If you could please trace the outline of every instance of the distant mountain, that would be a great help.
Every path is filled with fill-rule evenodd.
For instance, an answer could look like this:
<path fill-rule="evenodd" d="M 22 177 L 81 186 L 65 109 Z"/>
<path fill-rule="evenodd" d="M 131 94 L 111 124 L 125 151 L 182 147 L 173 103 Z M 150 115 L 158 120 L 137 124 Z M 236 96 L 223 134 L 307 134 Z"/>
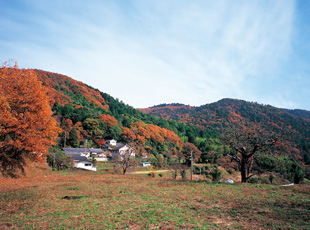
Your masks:
<path fill-rule="evenodd" d="M 180 104 L 165 104 L 139 110 L 151 115 L 166 119 L 170 119 L 199 127 L 201 129 L 206 130 L 210 129 L 220 131 L 228 125 L 232 123 L 237 123 L 242 121 L 249 122 L 258 123 L 270 130 L 278 130 L 279 133 L 284 129 L 289 129 L 295 134 L 291 137 L 298 148 L 300 150 L 298 158 L 303 158 L 305 153 L 310 154 L 310 124 L 309 120 L 310 116 L 310 112 L 302 110 L 293 110 L 281 109 L 267 105 L 263 105 L 256 103 L 233 99 L 223 99 L 217 102 L 196 107 L 188 106 Z"/>
<path fill-rule="evenodd" d="M 291 110 L 287 109 L 283 109 L 284 111 L 289 113 L 295 116 L 303 119 L 309 122 L 310 122 L 310 111 L 297 109 Z"/>

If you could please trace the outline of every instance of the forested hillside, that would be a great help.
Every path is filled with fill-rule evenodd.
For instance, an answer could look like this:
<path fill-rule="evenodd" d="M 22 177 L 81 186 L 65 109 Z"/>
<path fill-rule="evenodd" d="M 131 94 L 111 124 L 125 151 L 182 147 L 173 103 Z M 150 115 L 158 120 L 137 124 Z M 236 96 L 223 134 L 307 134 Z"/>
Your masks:
<path fill-rule="evenodd" d="M 164 104 L 145 109 L 138 110 L 99 90 L 66 76 L 45 71 L 37 70 L 38 76 L 46 87 L 51 98 L 51 105 L 63 132 L 58 146 L 68 145 L 73 147 L 83 145 L 87 138 L 89 146 L 101 146 L 105 140 L 112 138 L 125 143 L 130 143 L 136 147 L 138 154 L 145 152 L 155 155 L 161 155 L 167 158 L 179 152 L 184 142 L 190 142 L 196 145 L 206 158 L 210 161 L 221 158 L 228 150 L 219 138 L 224 129 L 232 124 L 247 123 L 259 124 L 268 132 L 274 132 L 282 135 L 284 132 L 285 138 L 288 143 L 286 151 L 292 155 L 294 159 L 307 164 L 310 164 L 310 124 L 307 120 L 310 112 L 301 110 L 290 110 L 280 109 L 267 105 L 231 99 L 223 99 L 217 102 L 196 107 L 180 104 Z M 202 161 L 207 159 L 200 159 Z"/>
<path fill-rule="evenodd" d="M 208 144 L 216 145 L 220 146 L 218 136 L 220 135 L 210 129 L 202 130 L 200 128 L 187 124 L 155 117 L 139 111 L 130 106 L 125 104 L 109 95 L 66 76 L 40 70 L 36 70 L 39 78 L 48 89 L 48 93 L 51 97 L 51 107 L 61 127 L 64 131 L 61 135 L 59 146 L 69 146 L 76 147 L 84 144 L 88 140 L 88 146 L 97 147 L 102 146 L 107 139 L 113 138 L 124 143 L 129 143 L 135 146 L 138 154 L 146 152 L 155 155 L 161 154 L 165 157 L 176 154 L 180 149 L 183 143 L 189 141 L 193 142 L 197 139 Z"/>
<path fill-rule="evenodd" d="M 151 108 L 138 110 L 99 90 L 66 76 L 40 70 L 23 70 L 24 75 L 34 74 L 46 89 L 53 116 L 61 129 L 58 141 L 58 149 L 64 147 L 77 147 L 81 146 L 94 147 L 101 147 L 109 139 L 115 139 L 120 142 L 127 143 L 135 147 L 137 155 L 148 153 L 157 161 L 159 167 L 178 161 L 188 164 L 189 160 L 189 154 L 192 150 L 196 161 L 224 167 L 227 171 L 228 169 L 241 170 L 236 164 L 231 163 L 231 159 L 242 151 L 246 151 L 246 146 L 236 149 L 231 144 L 232 139 L 225 141 L 229 135 L 224 134 L 232 127 L 239 129 L 244 137 L 251 135 L 254 139 L 246 139 L 246 143 L 252 143 L 255 151 L 265 144 L 274 143 L 274 146 L 267 151 L 263 151 L 259 154 L 249 153 L 250 161 L 255 162 L 254 166 L 259 173 L 263 168 L 279 173 L 289 180 L 300 181 L 304 172 L 301 166 L 310 165 L 310 124 L 307 120 L 308 111 L 291 111 L 280 109 L 267 105 L 261 105 L 240 100 L 224 99 L 214 103 L 196 107 L 179 104 L 166 104 L 155 106 Z M 11 68 L 12 74 L 19 75 L 18 69 Z M 268 137 L 272 138 L 260 143 L 256 141 Z"/>
<path fill-rule="evenodd" d="M 288 151 L 292 151 L 296 158 L 300 160 L 309 161 L 310 147 L 310 123 L 307 121 L 310 114 L 310 111 L 294 110 L 288 110 L 280 109 L 267 105 L 261 105 L 257 103 L 248 102 L 241 100 L 227 99 L 223 99 L 217 102 L 197 107 L 188 106 L 180 104 L 164 104 L 145 109 L 140 109 L 140 110 L 152 115 L 166 119 L 172 119 L 179 122 L 183 122 L 198 127 L 203 130 L 213 129 L 214 130 L 222 131 L 231 124 L 237 124 L 243 122 L 249 122 L 261 125 L 268 131 L 272 131 L 281 134 L 286 135 L 286 138 L 290 140 L 291 148 L 293 148 Z"/>

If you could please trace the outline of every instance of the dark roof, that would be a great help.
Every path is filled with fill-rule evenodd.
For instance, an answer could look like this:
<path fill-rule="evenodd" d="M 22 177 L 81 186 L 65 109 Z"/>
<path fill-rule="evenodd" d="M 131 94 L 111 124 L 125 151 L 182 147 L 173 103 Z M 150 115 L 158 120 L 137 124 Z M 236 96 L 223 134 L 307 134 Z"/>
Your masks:
<path fill-rule="evenodd" d="M 74 155 L 70 156 L 72 160 L 79 161 L 85 161 L 92 162 L 90 161 L 86 158 L 87 157 L 82 156 L 81 156 Z"/>
<path fill-rule="evenodd" d="M 105 152 L 101 149 L 87 148 L 63 148 L 63 151 L 64 149 L 66 155 L 78 155 L 76 154 L 80 155 L 80 154 L 85 152 L 92 153 L 103 153 Z"/>
<path fill-rule="evenodd" d="M 97 149 L 91 148 L 90 147 L 89 152 L 94 153 L 103 153 L 105 152 L 101 149 Z"/>

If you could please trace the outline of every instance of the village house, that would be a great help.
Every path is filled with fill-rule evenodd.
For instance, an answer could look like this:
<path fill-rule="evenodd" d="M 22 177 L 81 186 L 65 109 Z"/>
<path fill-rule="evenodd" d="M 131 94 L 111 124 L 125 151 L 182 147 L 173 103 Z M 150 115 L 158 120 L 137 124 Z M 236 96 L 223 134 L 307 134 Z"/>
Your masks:
<path fill-rule="evenodd" d="M 142 162 L 141 165 L 143 167 L 147 167 L 151 166 L 151 163 L 149 162 Z"/>
<path fill-rule="evenodd" d="M 134 148 L 131 147 L 127 145 L 126 145 L 123 144 L 119 145 L 111 150 L 112 154 L 112 158 L 123 156 L 126 154 L 130 154 L 130 157 L 135 157 L 135 153 Z"/>
<path fill-rule="evenodd" d="M 94 159 L 97 161 L 108 161 L 107 157 L 105 153 L 102 149 L 86 148 L 63 148 L 63 151 L 64 149 L 66 155 L 68 156 L 72 159 L 74 163 L 74 167 L 94 171 L 96 171 L 96 167 L 94 167 L 92 160 Z"/>
<path fill-rule="evenodd" d="M 105 147 L 109 149 L 110 150 L 112 154 L 112 158 L 123 156 L 126 154 L 130 153 L 130 157 L 135 157 L 135 152 L 134 148 L 133 148 L 128 145 L 126 145 L 121 143 L 117 143 L 117 141 L 113 139 L 111 140 L 106 141 L 106 143 Z"/>
<path fill-rule="evenodd" d="M 73 160 L 74 166 L 75 168 L 87 170 L 93 171 L 97 171 L 97 169 L 93 164 L 93 162 L 89 160 L 85 157 L 83 156 L 71 155 L 71 159 Z"/>
<path fill-rule="evenodd" d="M 108 148 L 108 147 L 112 146 L 116 146 L 117 145 L 117 141 L 113 139 L 111 140 L 107 140 L 104 147 Z"/>

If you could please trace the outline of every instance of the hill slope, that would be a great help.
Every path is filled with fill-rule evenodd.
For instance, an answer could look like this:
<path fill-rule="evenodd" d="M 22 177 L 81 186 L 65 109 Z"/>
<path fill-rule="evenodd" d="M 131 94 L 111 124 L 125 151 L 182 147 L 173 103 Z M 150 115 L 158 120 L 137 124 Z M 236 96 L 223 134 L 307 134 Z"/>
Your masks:
<path fill-rule="evenodd" d="M 59 145 L 62 146 L 65 142 L 64 138 L 66 137 L 66 145 L 73 146 L 77 146 L 84 143 L 87 139 L 89 145 L 95 145 L 99 146 L 103 144 L 105 140 L 113 138 L 124 143 L 130 143 L 135 146 L 139 153 L 147 152 L 156 155 L 161 152 L 165 157 L 168 154 L 174 154 L 180 149 L 183 142 L 188 140 L 189 133 L 202 138 L 216 138 L 218 133 L 208 130 L 202 130 L 191 125 L 184 124 L 171 120 L 167 121 L 161 118 L 157 118 L 137 110 L 132 107 L 125 104 L 109 95 L 71 78 L 63 75 L 40 70 L 36 70 L 38 77 L 48 89 L 48 93 L 51 97 L 51 105 L 59 123 L 65 132 L 61 137 Z M 74 140 L 74 136 L 78 136 L 78 141 Z"/>
<path fill-rule="evenodd" d="M 270 130 L 276 130 L 280 132 L 285 129 L 291 130 L 294 134 L 291 138 L 299 150 L 299 158 L 303 158 L 305 154 L 310 154 L 310 122 L 307 121 L 310 115 L 309 111 L 279 109 L 268 105 L 261 105 L 257 103 L 247 102 L 242 100 L 228 99 L 223 99 L 217 102 L 197 107 L 195 107 L 179 104 L 164 104 L 145 109 L 141 109 L 139 110 L 149 114 L 166 119 L 172 119 L 179 122 L 190 124 L 205 130 L 206 129 L 221 130 L 232 123 L 249 122 L 258 123 Z"/>

